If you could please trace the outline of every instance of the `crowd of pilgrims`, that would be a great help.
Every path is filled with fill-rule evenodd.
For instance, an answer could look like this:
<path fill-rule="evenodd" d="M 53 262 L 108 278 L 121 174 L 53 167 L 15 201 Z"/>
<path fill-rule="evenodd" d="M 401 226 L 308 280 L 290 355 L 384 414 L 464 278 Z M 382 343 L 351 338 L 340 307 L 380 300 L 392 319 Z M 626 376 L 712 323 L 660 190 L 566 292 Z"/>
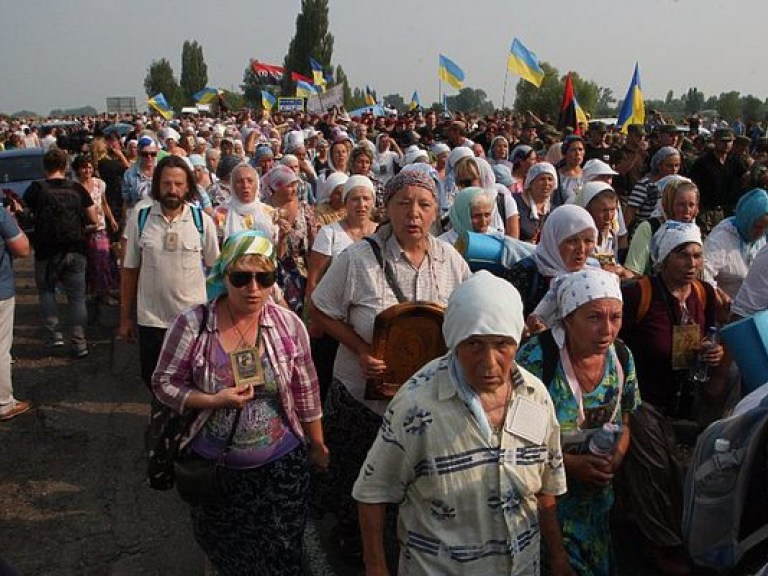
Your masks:
<path fill-rule="evenodd" d="M 4 148 L 69 146 L 78 156 L 73 173 L 106 209 L 105 240 L 92 247 L 106 258 L 119 258 L 123 230 L 140 206 L 151 205 L 151 175 L 163 156 L 183 157 L 198 183 L 186 199 L 212 217 L 221 244 L 247 230 L 259 230 L 275 246 L 275 303 L 296 313 L 307 328 L 323 406 L 323 427 L 331 462 L 318 507 L 335 514 L 337 542 L 345 555 L 359 558 L 362 544 L 352 488 L 382 423 L 387 403 L 364 398 L 365 378 L 383 371 L 382 362 L 369 354 L 375 315 L 401 300 L 356 265 L 366 238 L 375 238 L 391 258 L 407 299 L 446 304 L 453 289 L 471 274 L 455 250 L 472 235 L 487 235 L 504 245 L 506 257 L 494 273 L 515 286 L 522 300 L 525 329 L 515 362 L 540 378 L 550 393 L 561 430 L 568 492 L 558 498 L 557 516 L 571 568 L 578 574 L 611 574 L 616 566 L 607 520 L 612 513 L 631 517 L 660 571 L 671 574 L 691 573 L 680 529 L 683 474 L 696 431 L 726 414 L 739 398 L 738 372 L 721 344 L 704 342 L 709 330 L 766 308 L 768 297 L 758 278 L 740 291 L 755 259 L 764 258 L 768 217 L 768 143 L 759 125 L 717 122 L 705 129 L 695 117 L 677 125 L 657 115 L 622 132 L 599 121 L 564 132 L 533 116 L 453 114 L 446 118 L 432 111 L 350 118 L 342 109 L 320 115 L 305 113 L 179 119 L 169 123 L 158 117 L 134 116 L 118 119 L 131 124 L 130 130 L 109 131 L 109 120 L 82 117 L 79 132 L 47 128 L 42 135 L 18 122 L 4 126 Z M 564 308 L 562 293 L 573 275 L 598 268 L 609 273 L 618 285 L 606 322 Z M 614 423 L 621 432 L 612 457 L 567 453 L 574 436 Z M 94 296 L 108 303 L 118 282 L 115 267 L 97 258 L 89 285 Z M 426 263 L 409 261 L 408 235 L 423 226 Z M 695 383 L 689 375 L 698 356 L 711 368 L 707 382 Z M 401 201 L 397 193 L 410 186 L 431 190 L 425 199 Z M 594 341 L 600 352 L 576 343 Z M 561 352 L 550 355 L 551 338 Z"/>

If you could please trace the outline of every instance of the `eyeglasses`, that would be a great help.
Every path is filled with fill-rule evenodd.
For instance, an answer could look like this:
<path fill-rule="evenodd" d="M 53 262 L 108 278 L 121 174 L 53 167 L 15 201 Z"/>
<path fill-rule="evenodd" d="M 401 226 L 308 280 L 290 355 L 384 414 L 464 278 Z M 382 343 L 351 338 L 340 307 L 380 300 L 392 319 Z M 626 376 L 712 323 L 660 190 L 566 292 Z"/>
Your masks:
<path fill-rule="evenodd" d="M 276 271 L 267 272 L 265 271 L 256 272 L 234 271 L 229 273 L 229 280 L 233 287 L 238 288 L 242 288 L 249 284 L 252 280 L 256 281 L 258 285 L 265 288 L 270 287 L 276 282 Z"/>
<path fill-rule="evenodd" d="M 157 152 L 141 152 L 140 155 L 141 156 L 145 158 L 150 157 L 155 157 L 157 156 Z"/>

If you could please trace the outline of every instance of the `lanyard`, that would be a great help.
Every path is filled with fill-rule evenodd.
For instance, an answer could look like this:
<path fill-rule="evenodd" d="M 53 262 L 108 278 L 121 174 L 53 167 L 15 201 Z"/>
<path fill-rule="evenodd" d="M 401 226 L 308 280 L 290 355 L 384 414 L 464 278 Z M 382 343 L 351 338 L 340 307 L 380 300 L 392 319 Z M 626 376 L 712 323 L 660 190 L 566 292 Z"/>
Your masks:
<path fill-rule="evenodd" d="M 581 425 L 585 419 L 582 390 L 574 371 L 570 357 L 567 350 L 567 346 L 560 347 L 560 358 L 565 378 L 577 403 L 578 414 L 577 419 L 577 426 Z M 616 370 L 619 384 L 618 393 L 614 409 L 609 421 L 613 422 L 617 415 L 621 402 L 624 380 L 624 375 L 622 366 L 616 354 L 615 345 L 608 350 L 612 357 L 613 364 Z M 598 386 L 603 380 L 602 376 Z"/>

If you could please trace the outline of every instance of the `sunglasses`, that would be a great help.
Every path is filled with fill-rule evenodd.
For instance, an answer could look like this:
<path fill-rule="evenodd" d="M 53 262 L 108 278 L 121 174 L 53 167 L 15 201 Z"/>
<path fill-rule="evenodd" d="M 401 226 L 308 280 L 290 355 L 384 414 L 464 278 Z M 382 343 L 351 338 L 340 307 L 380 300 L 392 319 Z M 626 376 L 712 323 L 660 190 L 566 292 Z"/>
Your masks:
<path fill-rule="evenodd" d="M 258 285 L 265 288 L 270 287 L 276 282 L 276 271 L 267 272 L 265 271 L 256 272 L 234 271 L 228 274 L 230 283 L 236 288 L 242 288 L 249 284 L 252 280 L 256 281 Z"/>
<path fill-rule="evenodd" d="M 142 152 L 139 154 L 143 157 L 155 157 L 157 156 L 157 152 Z"/>

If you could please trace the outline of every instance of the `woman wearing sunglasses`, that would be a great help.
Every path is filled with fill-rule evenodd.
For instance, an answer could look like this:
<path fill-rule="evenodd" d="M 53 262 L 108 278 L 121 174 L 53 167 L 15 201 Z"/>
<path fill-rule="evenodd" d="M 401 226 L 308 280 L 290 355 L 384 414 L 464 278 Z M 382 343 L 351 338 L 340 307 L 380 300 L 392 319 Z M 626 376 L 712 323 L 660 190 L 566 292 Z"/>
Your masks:
<path fill-rule="evenodd" d="M 326 469 L 329 455 L 323 438 L 319 392 L 307 332 L 298 316 L 272 302 L 270 294 L 276 278 L 275 246 L 260 231 L 244 230 L 229 237 L 207 279 L 209 303 L 188 309 L 176 318 L 169 329 L 153 380 L 153 389 L 158 399 L 180 413 L 190 409 L 200 411 L 180 443 L 185 458 L 221 459 L 222 465 L 218 481 L 221 494 L 214 504 L 190 505 L 195 538 L 220 576 L 301 574 L 302 538 L 308 508 L 309 464 Z"/>

